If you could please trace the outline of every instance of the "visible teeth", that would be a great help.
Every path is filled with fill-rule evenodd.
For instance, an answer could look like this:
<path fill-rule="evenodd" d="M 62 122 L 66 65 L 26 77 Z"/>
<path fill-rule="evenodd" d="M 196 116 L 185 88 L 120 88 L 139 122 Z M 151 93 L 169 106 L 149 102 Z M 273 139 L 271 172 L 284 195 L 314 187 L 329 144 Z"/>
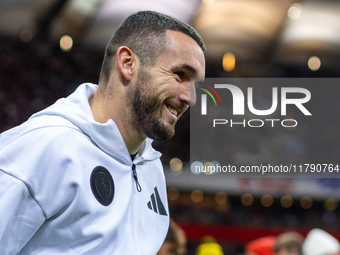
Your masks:
<path fill-rule="evenodd" d="M 168 105 L 167 106 L 167 107 L 171 113 L 173 113 L 176 117 L 178 115 L 178 111 L 174 108 Z"/>

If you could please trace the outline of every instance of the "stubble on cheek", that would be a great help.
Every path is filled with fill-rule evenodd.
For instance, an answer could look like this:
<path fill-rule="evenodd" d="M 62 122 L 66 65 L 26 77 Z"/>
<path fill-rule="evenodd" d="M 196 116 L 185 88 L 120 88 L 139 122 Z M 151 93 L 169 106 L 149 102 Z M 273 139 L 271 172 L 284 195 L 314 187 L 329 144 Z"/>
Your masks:
<path fill-rule="evenodd" d="M 174 125 L 168 124 L 163 122 L 162 118 L 163 108 L 163 101 L 159 97 L 156 91 L 154 91 L 150 83 L 150 79 L 146 73 L 140 73 L 139 78 L 140 78 L 134 88 L 129 92 L 128 97 L 130 107 L 130 114 L 129 118 L 132 126 L 137 130 L 144 133 L 146 136 L 155 140 L 163 140 L 170 139 L 174 135 L 175 131 Z"/>

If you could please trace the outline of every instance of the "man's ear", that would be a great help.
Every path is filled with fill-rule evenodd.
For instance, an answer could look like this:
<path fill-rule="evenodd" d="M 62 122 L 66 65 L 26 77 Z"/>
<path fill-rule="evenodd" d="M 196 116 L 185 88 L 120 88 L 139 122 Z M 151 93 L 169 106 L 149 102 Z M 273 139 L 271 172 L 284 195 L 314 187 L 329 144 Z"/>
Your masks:
<path fill-rule="evenodd" d="M 116 53 L 116 59 L 118 67 L 121 73 L 126 80 L 129 81 L 131 80 L 133 75 L 136 71 L 137 65 L 137 57 L 133 52 L 132 50 L 125 46 L 120 46 L 122 47 L 119 47 Z"/>

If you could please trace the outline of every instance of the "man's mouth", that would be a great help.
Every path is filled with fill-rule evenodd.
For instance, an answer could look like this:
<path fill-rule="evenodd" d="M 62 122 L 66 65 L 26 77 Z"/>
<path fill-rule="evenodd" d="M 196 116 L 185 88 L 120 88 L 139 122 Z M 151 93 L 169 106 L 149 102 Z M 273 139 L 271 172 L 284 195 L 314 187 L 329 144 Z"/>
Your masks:
<path fill-rule="evenodd" d="M 177 117 L 178 115 L 178 111 L 173 107 L 167 104 L 166 105 L 167 109 L 175 116 Z"/>

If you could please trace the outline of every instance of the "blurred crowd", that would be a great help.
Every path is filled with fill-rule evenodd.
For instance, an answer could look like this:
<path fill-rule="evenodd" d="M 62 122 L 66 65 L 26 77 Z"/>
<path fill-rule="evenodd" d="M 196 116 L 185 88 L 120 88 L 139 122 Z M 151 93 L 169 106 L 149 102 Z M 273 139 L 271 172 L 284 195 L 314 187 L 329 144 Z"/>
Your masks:
<path fill-rule="evenodd" d="M 318 228 L 314 228 L 307 233 L 306 237 L 299 233 L 294 231 L 285 232 L 276 236 L 272 235 L 259 238 L 251 241 L 244 245 L 243 250 L 237 253 L 239 255 L 340 255 L 340 244 L 338 240 L 326 231 Z M 156 255 L 183 255 L 187 254 L 185 232 L 172 220 L 171 220 L 168 234 L 160 250 Z M 199 255 L 219 255 L 232 254 L 230 251 L 224 250 L 215 237 L 206 234 L 201 240 L 200 244 L 198 244 L 192 254 Z"/>
<path fill-rule="evenodd" d="M 257 239 L 249 243 L 245 247 L 245 254 L 248 255 L 300 255 L 298 254 L 307 255 L 324 255 L 339 254 L 340 250 L 340 246 L 339 241 L 327 232 L 321 229 L 315 228 L 310 231 L 305 238 L 300 234 L 296 232 L 287 232 L 277 236 L 268 236 Z"/>
<path fill-rule="evenodd" d="M 58 98 L 68 96 L 81 82 L 97 82 L 101 63 L 102 56 L 93 50 L 85 49 L 80 47 L 77 49 L 67 53 L 62 52 L 57 44 L 51 44 L 50 42 L 38 41 L 25 43 L 11 38 L 0 38 L 0 132 L 22 123 L 32 114 L 54 103 Z"/>
<path fill-rule="evenodd" d="M 271 227 L 308 228 L 325 228 L 335 230 L 340 228 L 340 220 L 339 210 L 327 210 L 323 201 L 314 201 L 313 205 L 308 209 L 301 208 L 299 201 L 295 201 L 291 207 L 287 208 L 281 207 L 279 199 L 275 199 L 272 205 L 268 207 L 264 207 L 261 203 L 260 198 L 255 197 L 252 205 L 246 206 L 242 204 L 238 196 L 229 196 L 227 202 L 223 204 L 216 203 L 213 195 L 205 194 L 206 202 L 196 203 L 189 201 L 181 201 L 180 199 L 173 201 L 169 201 L 169 205 L 172 217 L 177 221 L 181 222 L 210 224 L 215 225 L 219 225 L 257 227 Z M 180 196 L 185 196 L 185 193 Z"/>

